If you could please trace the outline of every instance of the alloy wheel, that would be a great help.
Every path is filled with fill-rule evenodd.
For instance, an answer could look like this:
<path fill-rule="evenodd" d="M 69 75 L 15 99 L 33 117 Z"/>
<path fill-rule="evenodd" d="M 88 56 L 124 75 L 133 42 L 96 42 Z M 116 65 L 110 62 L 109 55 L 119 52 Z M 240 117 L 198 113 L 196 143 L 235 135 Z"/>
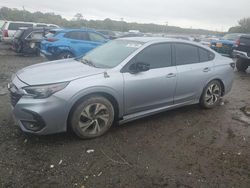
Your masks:
<path fill-rule="evenodd" d="M 211 106 L 218 102 L 221 96 L 221 88 L 217 83 L 213 83 L 210 85 L 209 86 L 206 91 L 205 98 L 205 103 L 207 103 L 207 105 Z"/>
<path fill-rule="evenodd" d="M 93 103 L 86 106 L 81 113 L 79 121 L 79 127 L 82 132 L 92 135 L 95 135 L 99 133 L 108 126 L 108 124 L 110 117 L 109 111 L 107 107 L 103 104 L 99 103 Z"/>

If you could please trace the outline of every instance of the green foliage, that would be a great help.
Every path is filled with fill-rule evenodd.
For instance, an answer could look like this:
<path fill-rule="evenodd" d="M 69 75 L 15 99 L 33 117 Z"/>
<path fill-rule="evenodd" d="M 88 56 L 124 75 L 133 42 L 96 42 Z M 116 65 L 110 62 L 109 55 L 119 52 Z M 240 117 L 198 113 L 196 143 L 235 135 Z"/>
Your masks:
<path fill-rule="evenodd" d="M 24 10 L 12 9 L 6 7 L 0 8 L 0 19 L 15 21 L 38 22 L 45 23 L 49 23 L 58 25 L 62 27 L 71 28 L 80 28 L 85 27 L 97 29 L 104 29 L 108 30 L 121 31 L 138 30 L 145 33 L 149 32 L 154 33 L 164 33 L 167 31 L 168 33 L 189 34 L 218 34 L 217 32 L 199 29 L 186 29 L 178 27 L 172 26 L 159 25 L 151 23 L 151 24 L 128 23 L 124 21 L 118 21 L 112 20 L 108 18 L 104 20 L 88 20 L 84 19 L 84 15 L 77 13 L 74 18 L 76 19 L 68 20 L 59 15 L 55 15 L 54 13 L 48 13 L 36 12 L 32 13 L 28 11 Z"/>
<path fill-rule="evenodd" d="M 250 33 L 250 18 L 245 18 L 241 19 L 238 23 L 239 25 L 235 27 L 231 27 L 229 30 L 230 33 Z"/>

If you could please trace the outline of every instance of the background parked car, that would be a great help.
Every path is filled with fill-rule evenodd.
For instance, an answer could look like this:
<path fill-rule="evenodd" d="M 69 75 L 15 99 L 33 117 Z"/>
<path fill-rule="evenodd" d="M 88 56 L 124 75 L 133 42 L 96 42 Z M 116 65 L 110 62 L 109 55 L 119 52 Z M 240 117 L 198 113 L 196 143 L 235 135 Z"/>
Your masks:
<path fill-rule="evenodd" d="M 17 30 L 22 27 L 38 27 L 36 26 L 43 27 L 59 27 L 59 26 L 52 24 L 39 23 L 27 22 L 8 21 L 6 21 L 2 27 L 2 41 L 6 42 L 7 43 L 12 43 L 15 34 Z"/>
<path fill-rule="evenodd" d="M 218 52 L 219 53 L 226 56 L 233 57 L 233 47 L 235 43 L 243 34 L 241 33 L 234 33 L 230 34 L 227 34 L 219 40 L 215 40 L 211 41 L 211 48 Z"/>
<path fill-rule="evenodd" d="M 200 39 L 200 43 L 203 45 L 210 47 L 211 46 L 211 42 L 217 40 L 219 40 L 219 38 L 211 37 L 204 37 Z"/>
<path fill-rule="evenodd" d="M 250 35 L 242 35 L 236 42 L 234 48 L 234 54 L 237 58 L 236 66 L 239 71 L 246 71 L 246 70 L 250 65 Z"/>
<path fill-rule="evenodd" d="M 12 45 L 15 52 L 23 54 L 33 54 L 40 55 L 40 43 L 44 38 L 47 33 L 49 33 L 49 32 L 51 28 L 33 27 L 29 28 L 21 28 L 15 33 Z"/>
<path fill-rule="evenodd" d="M 98 30 L 96 31 L 102 34 L 108 38 L 112 40 L 112 39 L 116 39 L 117 37 L 115 32 L 108 30 Z"/>
<path fill-rule="evenodd" d="M 93 30 L 83 29 L 65 29 L 67 30 L 62 30 L 57 32 L 51 37 L 46 38 L 46 39 L 41 42 L 41 54 L 45 56 L 50 60 L 61 59 L 76 57 L 78 57 L 84 55 L 84 54 L 100 45 L 105 44 L 108 40 L 110 40 L 100 33 L 97 32 Z"/>

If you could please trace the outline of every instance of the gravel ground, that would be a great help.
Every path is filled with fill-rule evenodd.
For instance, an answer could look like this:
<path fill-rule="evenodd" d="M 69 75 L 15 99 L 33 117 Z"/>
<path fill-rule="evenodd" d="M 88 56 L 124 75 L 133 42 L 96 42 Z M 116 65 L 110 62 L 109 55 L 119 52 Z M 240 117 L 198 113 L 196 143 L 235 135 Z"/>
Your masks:
<path fill-rule="evenodd" d="M 46 61 L 39 57 L 20 57 L 9 51 L 8 46 L 0 45 L 0 175 L 0 187 L 63 187 L 92 188 L 115 187 L 141 187 L 145 188 L 160 187 L 177 187 L 181 188 L 198 187 L 228 188 L 233 187 L 250 187 L 250 125 L 246 123 L 236 120 L 243 116 L 239 109 L 250 104 L 250 73 L 241 73 L 235 72 L 235 82 L 231 93 L 225 97 L 225 104 L 211 110 L 201 110 L 198 105 L 190 106 L 163 113 L 119 126 L 115 126 L 105 135 L 99 138 L 91 140 L 80 140 L 71 133 L 67 133 L 40 137 L 34 136 L 28 136 L 22 133 L 13 122 L 9 100 L 6 87 L 12 73 L 21 68 L 32 64 Z M 93 152 L 88 153 L 92 148 Z"/>

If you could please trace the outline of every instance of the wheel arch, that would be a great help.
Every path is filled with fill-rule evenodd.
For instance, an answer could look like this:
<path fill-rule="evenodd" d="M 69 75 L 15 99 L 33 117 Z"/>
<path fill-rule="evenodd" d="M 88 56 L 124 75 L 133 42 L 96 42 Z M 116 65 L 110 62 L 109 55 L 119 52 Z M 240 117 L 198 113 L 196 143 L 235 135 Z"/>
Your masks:
<path fill-rule="evenodd" d="M 69 124 L 70 118 L 72 114 L 74 109 L 75 109 L 77 105 L 87 98 L 93 96 L 100 96 L 104 97 L 110 101 L 114 108 L 115 118 L 115 120 L 118 120 L 120 116 L 120 108 L 118 100 L 111 94 L 107 92 L 99 91 L 101 92 L 95 91 L 97 92 L 92 92 L 85 95 L 83 95 L 75 100 L 70 109 L 69 114 L 68 112 L 67 123 L 67 129 L 69 128 Z"/>
<path fill-rule="evenodd" d="M 221 84 L 222 90 L 222 96 L 224 96 L 225 92 L 225 84 L 222 79 L 218 78 L 220 77 L 214 77 L 216 78 L 211 79 L 207 82 L 203 88 L 201 96 L 202 96 L 203 93 L 208 84 L 213 81 L 217 81 Z"/>

